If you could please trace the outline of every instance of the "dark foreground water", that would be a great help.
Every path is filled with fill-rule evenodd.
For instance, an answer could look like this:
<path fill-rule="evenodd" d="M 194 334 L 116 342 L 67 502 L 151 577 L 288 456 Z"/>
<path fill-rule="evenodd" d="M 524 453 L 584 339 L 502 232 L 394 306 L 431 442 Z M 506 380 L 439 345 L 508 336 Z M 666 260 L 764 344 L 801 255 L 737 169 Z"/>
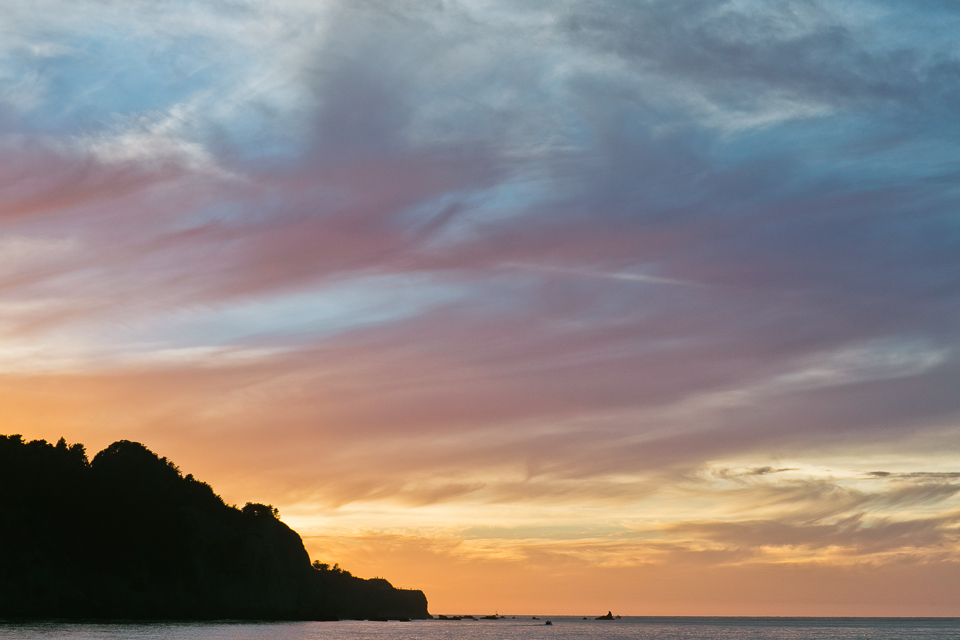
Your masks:
<path fill-rule="evenodd" d="M 843 640 L 960 639 L 960 618 L 733 618 L 629 617 L 614 621 L 583 620 L 579 618 L 542 616 L 539 622 L 527 617 L 507 620 L 382 622 L 237 623 L 225 622 L 199 623 L 0 623 L 0 640 L 376 640 L 683 640 L 706 639 L 729 640 L 809 640 L 832 639 Z M 553 622 L 552 626 L 543 625 L 547 618 Z"/>

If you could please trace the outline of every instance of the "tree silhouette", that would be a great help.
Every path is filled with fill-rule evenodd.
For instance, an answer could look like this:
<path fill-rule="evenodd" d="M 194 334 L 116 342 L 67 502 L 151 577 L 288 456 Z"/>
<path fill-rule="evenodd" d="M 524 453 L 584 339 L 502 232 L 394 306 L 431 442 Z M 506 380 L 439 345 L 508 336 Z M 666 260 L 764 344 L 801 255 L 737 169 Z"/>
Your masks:
<path fill-rule="evenodd" d="M 54 446 L 42 440 L 25 442 L 20 435 L 0 436 L 0 618 L 313 619 L 397 616 L 411 618 L 428 616 L 423 593 L 403 591 L 355 578 L 335 565 L 336 573 L 323 563 L 312 564 L 299 536 L 279 520 L 279 510 L 271 505 L 248 503 L 241 509 L 226 505 L 210 486 L 180 472 L 178 466 L 139 443 L 123 440 L 113 443 L 88 461 L 83 444 L 68 445 L 62 437 Z"/>

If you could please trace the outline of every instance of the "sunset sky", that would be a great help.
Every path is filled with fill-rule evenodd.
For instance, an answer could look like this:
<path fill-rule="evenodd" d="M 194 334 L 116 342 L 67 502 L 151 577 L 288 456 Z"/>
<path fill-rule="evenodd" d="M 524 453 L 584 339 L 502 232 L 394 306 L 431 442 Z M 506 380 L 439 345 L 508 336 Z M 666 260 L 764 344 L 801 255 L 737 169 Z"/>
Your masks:
<path fill-rule="evenodd" d="M 303 538 L 312 557 L 426 592 L 432 613 L 775 615 L 960 615 L 960 4 L 945 1 L 841 0 L 3 0 L 0 16 L 0 404 L 3 433 L 84 443 L 91 455 L 118 438 L 139 441 L 209 484 L 230 503 L 270 502 Z"/>

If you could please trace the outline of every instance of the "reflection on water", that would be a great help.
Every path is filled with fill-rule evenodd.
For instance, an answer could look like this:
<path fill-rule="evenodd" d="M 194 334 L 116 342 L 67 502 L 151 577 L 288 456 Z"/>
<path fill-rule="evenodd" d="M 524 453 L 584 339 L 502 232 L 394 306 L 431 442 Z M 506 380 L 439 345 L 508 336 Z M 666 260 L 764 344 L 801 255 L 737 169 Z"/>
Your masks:
<path fill-rule="evenodd" d="M 729 640 L 899 640 L 903 639 L 956 640 L 960 635 L 960 618 L 917 618 L 913 619 L 869 618 L 671 618 L 631 617 L 615 621 L 584 620 L 580 618 L 539 616 L 539 621 L 519 617 L 514 619 L 492 621 L 450 621 L 376 622 L 236 623 L 224 622 L 196 623 L 0 623 L 0 640 L 369 640 L 572 640 L 576 639 L 591 640 L 697 640 L 706 639 Z M 549 627 L 543 623 L 547 620 L 554 622 Z"/>

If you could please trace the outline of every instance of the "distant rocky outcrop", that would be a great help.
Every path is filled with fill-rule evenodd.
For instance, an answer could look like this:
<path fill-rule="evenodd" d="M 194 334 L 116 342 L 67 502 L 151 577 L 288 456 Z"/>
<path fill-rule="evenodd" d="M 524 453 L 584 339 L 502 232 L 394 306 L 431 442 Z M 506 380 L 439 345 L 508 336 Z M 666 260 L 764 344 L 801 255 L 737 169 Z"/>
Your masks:
<path fill-rule="evenodd" d="M 248 504 L 242 509 L 226 505 L 209 485 L 181 474 L 177 466 L 136 442 L 117 441 L 88 461 L 83 445 L 24 440 L 19 436 L 0 436 L 0 618 L 121 619 L 224 619 L 331 620 L 351 618 L 428 618 L 427 601 L 422 591 L 396 589 L 384 579 L 363 580 L 343 571 L 312 565 L 299 535 L 279 520 L 277 510 L 269 505 Z"/>

